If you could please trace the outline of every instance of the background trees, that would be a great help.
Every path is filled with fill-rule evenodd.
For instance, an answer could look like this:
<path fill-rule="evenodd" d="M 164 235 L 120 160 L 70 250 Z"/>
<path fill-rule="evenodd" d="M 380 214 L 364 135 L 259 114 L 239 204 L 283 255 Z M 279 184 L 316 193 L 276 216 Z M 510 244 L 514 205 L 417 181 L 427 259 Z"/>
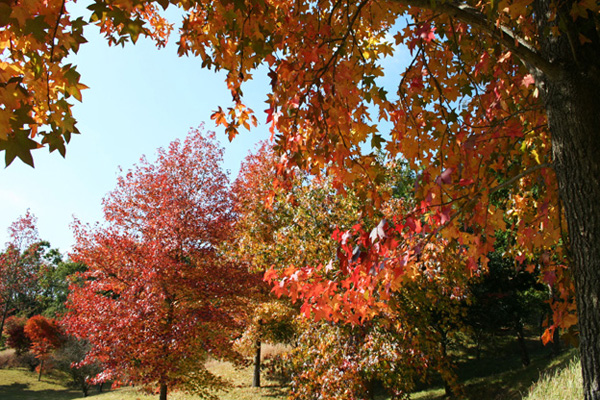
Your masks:
<path fill-rule="evenodd" d="M 105 368 L 99 379 L 109 378 L 127 380 L 151 387 L 159 387 L 161 399 L 166 399 L 168 388 L 177 386 L 206 395 L 222 383 L 205 369 L 204 362 L 208 355 L 218 358 L 234 358 L 230 347 L 234 332 L 240 326 L 241 297 L 252 280 L 246 269 L 225 261 L 217 251 L 217 246 L 228 239 L 232 226 L 232 206 L 227 176 L 221 169 L 222 149 L 218 147 L 213 134 L 204 134 L 199 130 L 193 130 L 183 142 L 172 142 L 168 149 L 159 149 L 156 162 L 149 162 L 143 157 L 139 164 L 119 178 L 117 188 L 107 196 L 104 203 L 107 226 L 85 227 L 78 223 L 75 228 L 77 242 L 73 260 L 87 264 L 89 270 L 82 274 L 83 283 L 73 286 L 69 299 L 69 312 L 65 320 L 68 332 L 90 341 L 92 347 L 85 361 L 101 360 Z"/>
<path fill-rule="evenodd" d="M 362 275 L 356 275 L 346 258 L 357 260 L 367 256 L 364 247 L 356 246 L 340 238 L 344 231 L 360 227 L 359 220 L 375 226 L 381 216 L 361 216 L 361 201 L 349 188 L 346 197 L 337 195 L 329 180 L 297 172 L 295 179 L 283 187 L 273 186 L 275 160 L 271 149 L 264 145 L 246 159 L 235 185 L 239 206 L 237 243 L 238 256 L 256 268 L 269 268 L 265 278 L 274 283 L 273 291 L 279 296 L 285 295 L 300 304 L 301 316 L 294 348 L 287 357 L 292 373 L 292 397 L 297 398 L 342 398 L 369 397 L 382 390 L 399 398 L 406 395 L 430 371 L 439 373 L 447 383 L 448 390 L 459 390 L 448 349 L 453 336 L 461 330 L 466 282 L 457 265 L 453 268 L 445 264 L 453 260 L 437 247 L 427 249 L 428 256 L 420 268 L 407 272 L 401 289 L 374 288 L 370 291 L 352 290 Z M 389 165 L 386 176 L 379 189 L 391 193 L 394 198 L 384 208 L 411 206 L 414 198 L 414 175 L 402 165 Z M 350 246 L 348 255 L 344 246 Z"/>
<path fill-rule="evenodd" d="M 37 315 L 30 318 L 24 326 L 24 332 L 30 340 L 32 353 L 40 360 L 38 380 L 41 379 L 44 363 L 50 356 L 51 351 L 58 349 L 61 345 L 64 339 L 60 328 L 56 320 L 46 318 L 40 315 Z"/>
<path fill-rule="evenodd" d="M 2 305 L 2 314 L 0 324 L 0 332 L 3 331 L 5 321 L 11 308 L 21 299 L 32 295 L 37 283 L 37 276 L 41 263 L 40 251 L 41 243 L 37 233 L 35 216 L 28 211 L 25 215 L 21 217 L 9 227 L 10 240 L 5 249 L 0 255 L 0 301 Z"/>

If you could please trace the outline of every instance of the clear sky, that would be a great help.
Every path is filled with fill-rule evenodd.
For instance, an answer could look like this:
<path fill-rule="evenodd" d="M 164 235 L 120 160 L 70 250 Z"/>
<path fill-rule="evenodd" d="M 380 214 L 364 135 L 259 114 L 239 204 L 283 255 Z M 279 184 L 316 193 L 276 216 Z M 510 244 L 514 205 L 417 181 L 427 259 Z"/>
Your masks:
<path fill-rule="evenodd" d="M 259 140 L 269 137 L 268 128 L 263 125 L 243 134 L 229 144 L 222 127 L 216 129 L 209 116 L 218 106 L 227 107 L 231 104 L 231 97 L 224 82 L 224 76 L 202 68 L 198 58 L 179 58 L 176 53 L 176 34 L 165 49 L 158 50 L 151 41 L 140 38 L 137 44 L 110 48 L 94 28 L 88 28 L 85 33 L 88 41 L 72 59 L 82 76 L 81 81 L 91 88 L 83 92 L 83 102 L 76 105 L 74 112 L 81 134 L 73 137 L 64 160 L 57 152 L 50 154 L 44 149 L 34 151 L 35 169 L 30 168 L 17 159 L 7 168 L 0 168 L 0 249 L 8 239 L 6 228 L 29 208 L 37 217 L 40 237 L 63 251 L 68 251 L 73 242 L 70 226 L 74 216 L 84 222 L 93 223 L 102 219 L 101 198 L 115 187 L 119 165 L 126 171 L 145 154 L 151 160 L 157 148 L 166 146 L 175 138 L 184 138 L 190 128 L 205 123 L 206 130 L 214 130 L 225 147 L 225 168 L 231 171 L 233 179 L 237 173 L 241 161 Z M 263 78 L 250 83 L 245 89 L 246 101 L 256 111 L 259 121 L 264 122 L 267 81 Z M 0 160 L 4 166 L 4 153 Z"/>
<path fill-rule="evenodd" d="M 74 217 L 88 224 L 102 220 L 101 199 L 115 187 L 119 166 L 127 170 L 145 154 L 151 160 L 157 148 L 166 146 L 176 138 L 184 138 L 190 128 L 205 124 L 205 130 L 214 130 L 226 150 L 224 167 L 230 171 L 232 180 L 237 175 L 240 163 L 257 142 L 270 136 L 265 122 L 266 94 L 269 89 L 265 71 L 254 75 L 254 80 L 244 86 L 245 102 L 256 112 L 260 125 L 251 132 L 244 132 L 230 143 L 226 137 L 223 126 L 217 129 L 209 118 L 219 105 L 225 108 L 231 105 L 231 96 L 224 82 L 224 76 L 202 68 L 198 58 L 177 57 L 176 28 L 166 48 L 158 50 L 150 40 L 142 38 L 135 45 L 129 44 L 124 47 L 110 47 L 95 27 L 87 27 L 85 35 L 88 41 L 72 59 L 82 76 L 81 81 L 89 87 L 83 94 L 83 103 L 76 103 L 74 113 L 81 135 L 75 135 L 68 146 L 65 160 L 57 152 L 49 154 L 46 148 L 34 151 L 35 169 L 30 168 L 17 159 L 7 168 L 0 168 L 0 250 L 8 239 L 6 231 L 9 225 L 29 209 L 37 216 L 40 237 L 66 253 L 74 242 L 70 226 Z M 393 97 L 401 73 L 411 58 L 406 48 L 397 48 L 397 56 L 382 61 L 386 74 L 382 79 Z M 89 16 L 84 3 L 75 4 L 68 2 L 70 14 Z M 168 13 L 171 22 L 180 23 L 177 8 L 169 8 Z M 0 153 L 0 165 L 5 154 Z M 400 23 L 394 31 L 404 26 Z"/>

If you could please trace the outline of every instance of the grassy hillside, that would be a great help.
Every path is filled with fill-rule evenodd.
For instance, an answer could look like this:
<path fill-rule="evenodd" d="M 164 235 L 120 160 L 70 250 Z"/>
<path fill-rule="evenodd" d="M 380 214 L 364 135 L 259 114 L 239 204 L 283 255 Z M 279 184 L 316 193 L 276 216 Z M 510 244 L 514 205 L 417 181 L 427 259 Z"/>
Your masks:
<path fill-rule="evenodd" d="M 462 369 L 461 378 L 464 384 L 464 392 L 462 398 L 476 400 L 511 400 L 568 400 L 582 398 L 580 367 L 574 351 L 569 351 L 556 358 L 551 358 L 546 356 L 534 358 L 532 364 L 525 368 L 512 365 L 512 361 L 504 360 L 500 357 L 495 359 L 468 360 L 461 365 Z M 80 391 L 67 389 L 57 377 L 43 376 L 41 382 L 37 382 L 37 374 L 21 368 L 17 369 L 0 369 L 0 399 L 5 400 L 76 400 L 84 399 Z M 284 400 L 286 389 L 275 382 L 263 381 L 264 386 L 259 389 L 250 387 L 252 368 L 235 369 L 228 363 L 213 361 L 208 364 L 210 370 L 230 381 L 231 387 L 228 392 L 217 393 L 220 400 Z M 144 395 L 134 388 L 128 387 L 97 393 L 96 389 L 91 390 L 89 398 L 96 400 L 156 400 L 157 396 Z M 412 395 L 413 400 L 440 400 L 445 398 L 443 388 L 435 383 Z M 174 392 L 169 398 L 173 400 L 197 400 L 197 397 Z"/>
<path fill-rule="evenodd" d="M 66 388 L 57 377 L 43 376 L 40 383 L 37 379 L 37 374 L 22 368 L 16 369 L 0 369 L 0 399 L 5 400 L 72 400 L 84 398 L 81 391 Z M 273 382 L 265 381 L 262 388 L 251 388 L 252 368 L 236 369 L 229 364 L 213 361 L 208 366 L 210 370 L 230 380 L 232 387 L 226 392 L 218 393 L 220 400 L 248 400 L 285 399 L 285 389 Z M 131 387 L 127 387 L 114 390 L 105 390 L 99 394 L 96 389 L 92 387 L 88 398 L 95 400 L 156 400 L 158 395 L 146 395 Z M 174 393 L 168 397 L 173 400 L 196 400 L 198 397 L 180 393 Z"/>
<path fill-rule="evenodd" d="M 464 391 L 461 398 L 472 400 L 563 400 L 569 400 L 581 398 L 581 385 L 580 370 L 572 371 L 579 365 L 574 350 L 563 353 L 555 358 L 544 356 L 534 358 L 528 367 L 522 367 L 512 360 L 501 357 L 477 360 L 469 360 L 462 363 L 462 370 L 459 375 L 464 386 Z M 434 383 L 427 388 L 413 394 L 410 399 L 417 400 L 440 400 L 445 399 L 444 388 Z M 551 397 L 544 394 L 535 395 L 532 393 L 544 393 L 545 388 L 552 385 L 561 386 L 548 389 L 565 395 L 565 397 Z M 551 378 L 563 370 L 568 371 L 559 382 Z M 530 397 L 525 396 L 532 390 Z"/>

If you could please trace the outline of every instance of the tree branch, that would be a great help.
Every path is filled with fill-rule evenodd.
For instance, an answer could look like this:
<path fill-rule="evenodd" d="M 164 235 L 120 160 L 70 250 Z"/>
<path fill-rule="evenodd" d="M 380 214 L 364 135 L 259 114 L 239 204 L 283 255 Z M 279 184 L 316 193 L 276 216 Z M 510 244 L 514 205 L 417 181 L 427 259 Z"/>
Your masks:
<path fill-rule="evenodd" d="M 489 189 L 489 193 L 493 193 L 502 189 L 521 179 L 523 177 L 537 170 L 545 168 L 550 168 L 553 166 L 549 163 L 542 163 L 544 164 L 539 164 L 525 170 L 504 182 L 494 187 Z"/>
<path fill-rule="evenodd" d="M 540 71 L 552 80 L 559 78 L 562 72 L 561 68 L 554 63 L 550 62 L 541 56 L 539 52 L 529 42 L 515 34 L 507 27 L 502 25 L 498 26 L 484 14 L 475 8 L 467 4 L 455 1 L 431 0 L 393 0 L 396 2 L 408 6 L 440 12 L 457 19 L 469 25 L 486 33 L 514 54 L 524 63 Z"/>

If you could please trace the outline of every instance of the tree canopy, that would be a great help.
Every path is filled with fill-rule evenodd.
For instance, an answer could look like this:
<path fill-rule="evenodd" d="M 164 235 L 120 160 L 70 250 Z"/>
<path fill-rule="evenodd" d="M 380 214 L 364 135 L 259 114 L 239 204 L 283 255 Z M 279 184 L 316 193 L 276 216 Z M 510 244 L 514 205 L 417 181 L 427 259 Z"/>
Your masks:
<path fill-rule="evenodd" d="M 222 386 L 223 382 L 205 369 L 204 363 L 207 357 L 235 359 L 231 344 L 241 323 L 239 313 L 243 306 L 242 297 L 253 281 L 246 269 L 226 261 L 216 249 L 230 235 L 232 226 L 232 207 L 227 175 L 221 170 L 222 150 L 216 143 L 213 135 L 193 130 L 183 142 L 175 141 L 166 149 L 160 149 L 155 163 L 142 158 L 140 163 L 120 177 L 116 189 L 105 198 L 104 211 L 107 226 L 86 227 L 80 224 L 75 225 L 76 242 L 73 259 L 89 267 L 72 286 L 68 301 L 69 312 L 63 320 L 68 332 L 80 338 L 89 340 L 92 347 L 83 364 L 100 360 L 105 368 L 96 380 L 114 379 L 134 382 L 153 389 L 160 387 L 161 399 L 166 399 L 168 389 L 178 387 L 210 397 L 211 391 Z"/>
<path fill-rule="evenodd" d="M 173 4 L 184 11 L 178 42 L 180 55 L 197 55 L 205 67 L 225 70 L 234 104 L 213 114 L 215 122 L 223 125 L 232 139 L 240 129 L 256 123 L 255 113 L 244 105 L 243 87 L 261 65 L 267 67 L 271 85 L 265 119 L 271 124 L 278 156 L 279 185 L 292 178 L 296 167 L 315 175 L 327 174 L 340 194 L 349 186 L 366 202 L 365 211 L 382 216 L 379 209 L 386 199 L 378 189 L 387 162 L 405 159 L 419 174 L 416 205 L 398 207 L 373 231 L 360 226 L 337 236 L 348 249 L 365 248 L 357 262 L 348 254 L 348 267 L 356 271 L 356 287 L 369 290 L 423 264 L 425 247 L 434 241 L 462 262 L 466 275 L 485 269 L 497 230 L 513 229 L 515 241 L 506 251 L 524 267 L 538 263 L 548 284 L 558 284 L 562 293 L 572 275 L 576 289 L 586 399 L 600 399 L 600 371 L 596 362 L 600 340 L 594 332 L 600 331 L 600 247 L 600 181 L 600 101 L 600 66 L 599 3 L 595 1 L 518 0 L 514 1 L 330 0 L 299 2 L 280 0 L 241 0 L 212 2 L 125 0 L 97 0 L 90 4 L 90 23 L 98 24 L 110 43 L 120 44 L 146 34 L 162 47 L 172 27 L 162 16 L 162 10 Z M 79 99 L 82 86 L 74 66 L 64 61 L 84 40 L 81 27 L 88 21 L 70 19 L 67 2 L 60 0 L 34 0 L 0 5 L 2 67 L 0 147 L 5 150 L 7 164 L 17 157 L 32 165 L 31 149 L 44 145 L 64 153 L 64 145 L 76 130 L 71 112 L 71 98 Z M 396 77 L 382 69 L 382 59 L 403 57 L 400 47 L 408 49 L 407 67 Z M 572 307 L 565 301 L 557 316 L 556 322 L 565 326 L 574 322 Z M 375 150 L 385 153 L 385 163 L 376 157 Z M 372 266 L 385 266 L 371 275 Z M 503 190 L 503 202 L 495 197 Z"/>

